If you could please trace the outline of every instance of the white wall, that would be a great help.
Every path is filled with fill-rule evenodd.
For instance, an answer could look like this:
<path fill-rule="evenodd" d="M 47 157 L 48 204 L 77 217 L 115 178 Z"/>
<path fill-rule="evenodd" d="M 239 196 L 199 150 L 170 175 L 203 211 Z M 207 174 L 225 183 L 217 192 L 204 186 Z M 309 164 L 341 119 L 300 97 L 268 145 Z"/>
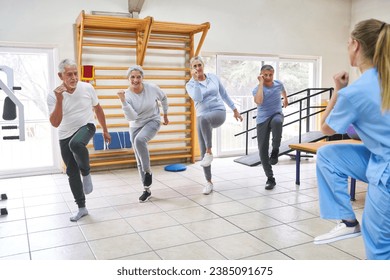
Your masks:
<path fill-rule="evenodd" d="M 390 7 L 390 1 L 386 0 L 243 0 L 146 0 L 139 17 L 153 16 L 155 20 L 163 21 L 196 23 L 211 22 L 211 27 L 203 47 L 203 51 L 216 52 L 288 55 L 302 55 L 321 56 L 323 68 L 322 75 L 322 86 L 332 86 L 332 76 L 337 71 L 348 68 L 346 46 L 351 22 L 355 22 L 361 18 L 376 17 L 390 21 L 387 14 Z M 0 0 L 0 41 L 53 45 L 58 46 L 60 58 L 69 57 L 74 57 L 74 38 L 73 25 L 80 12 L 84 9 L 88 14 L 92 11 L 128 12 L 128 0 L 70 0 L 64 1 L 42 0 L 20 0 L 16 1 Z"/>
<path fill-rule="evenodd" d="M 369 0 L 371 1 L 363 0 L 353 0 L 351 10 L 352 14 L 351 21 L 351 28 L 358 22 L 365 19 L 374 18 L 380 20 L 387 21 L 385 22 L 390 23 L 390 0 Z"/>
<path fill-rule="evenodd" d="M 261 54 L 300 55 L 323 56 L 323 86 L 331 86 L 329 76 L 333 75 L 335 69 L 344 68 L 348 65 L 345 44 L 350 24 L 350 14 L 351 2 L 347 0 L 263 0 L 200 0 L 194 1 L 162 0 L 146 0 L 139 17 L 152 16 L 157 20 L 196 23 L 211 22 L 211 27 L 202 50 L 210 52 L 252 53 Z"/>
<path fill-rule="evenodd" d="M 354 28 L 355 24 L 360 21 L 372 18 L 385 21 L 385 22 L 390 23 L 390 0 L 369 0 L 371 1 L 363 0 L 352 0 L 351 13 L 351 22 L 350 31 Z M 360 76 L 360 73 L 357 68 L 350 68 L 350 81 L 354 80 Z"/>
<path fill-rule="evenodd" d="M 75 43 L 73 26 L 82 9 L 88 12 L 93 11 L 128 12 L 128 0 L 66 0 L 62 1 L 54 0 L 19 0 L 15 1 L 5 0 L 0 0 L 0 40 L 3 41 L 54 45 L 58 47 L 60 58 L 70 57 L 74 58 Z"/>

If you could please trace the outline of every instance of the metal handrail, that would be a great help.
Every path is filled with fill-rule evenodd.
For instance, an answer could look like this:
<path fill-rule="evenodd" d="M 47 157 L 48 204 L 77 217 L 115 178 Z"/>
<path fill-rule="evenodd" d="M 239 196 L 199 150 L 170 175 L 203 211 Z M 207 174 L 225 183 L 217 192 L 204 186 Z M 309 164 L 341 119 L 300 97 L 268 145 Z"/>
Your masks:
<path fill-rule="evenodd" d="M 302 131 L 302 120 L 306 120 L 306 132 L 309 132 L 310 128 L 310 123 L 309 121 L 311 117 L 320 113 L 324 111 L 324 106 L 310 106 L 311 102 L 311 98 L 317 96 L 326 92 L 329 92 L 329 99 L 331 98 L 334 88 L 309 88 L 293 93 L 287 96 L 287 98 L 306 92 L 307 94 L 306 96 L 292 102 L 288 105 L 299 103 L 299 110 L 292 112 L 285 116 L 286 118 L 295 114 L 299 113 L 299 118 L 290 122 L 284 124 L 283 127 L 299 122 L 299 143 L 301 143 Z M 245 154 L 248 155 L 249 137 L 249 132 L 255 130 L 256 127 L 249 128 L 249 113 L 258 109 L 255 107 L 241 112 L 241 115 L 246 114 L 245 118 L 246 122 L 245 126 L 245 130 L 234 135 L 234 136 L 238 136 L 244 134 L 245 134 Z M 310 109 L 317 109 L 319 108 L 323 109 L 310 114 Z M 307 103 L 305 108 L 303 108 L 303 102 L 306 101 Z M 303 111 L 307 111 L 305 115 L 301 115 Z M 318 91 L 317 93 L 311 94 L 312 91 Z M 258 136 L 253 136 L 252 139 L 254 139 Z M 256 116 L 252 117 L 256 119 Z"/>

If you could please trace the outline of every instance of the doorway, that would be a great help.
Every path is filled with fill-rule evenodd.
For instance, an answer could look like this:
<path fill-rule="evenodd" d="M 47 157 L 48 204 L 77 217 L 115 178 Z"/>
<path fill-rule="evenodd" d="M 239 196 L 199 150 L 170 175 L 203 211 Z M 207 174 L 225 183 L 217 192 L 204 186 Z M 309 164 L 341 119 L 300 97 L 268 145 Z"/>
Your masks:
<path fill-rule="evenodd" d="M 20 177 L 29 175 L 48 174 L 62 171 L 59 164 L 58 141 L 55 131 L 50 125 L 46 100 L 48 92 L 54 88 L 54 83 L 55 79 L 54 74 L 55 48 L 33 47 L 22 47 L 4 46 L 0 45 L 0 65 L 7 66 L 13 70 L 14 79 L 13 83 L 15 87 L 20 87 L 20 90 L 14 90 L 14 94 L 22 103 L 24 107 L 25 141 L 13 140 L 3 140 L 4 136 L 11 136 L 15 133 L 18 134 L 18 131 L 0 129 L 0 178 L 15 177 Z M 5 120 L 0 117 L 0 126 L 18 125 L 18 117 L 14 120 Z M 3 112 L 4 101 L 7 96 L 3 90 L 0 90 L 0 116 L 2 116 Z M 7 85 L 7 74 L 0 70 L 0 78 Z"/>

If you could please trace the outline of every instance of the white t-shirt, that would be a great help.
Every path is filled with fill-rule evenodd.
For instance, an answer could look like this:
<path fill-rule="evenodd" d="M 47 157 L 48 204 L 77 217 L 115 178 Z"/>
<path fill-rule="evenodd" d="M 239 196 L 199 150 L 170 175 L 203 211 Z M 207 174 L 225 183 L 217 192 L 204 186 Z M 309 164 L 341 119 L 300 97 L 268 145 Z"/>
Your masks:
<path fill-rule="evenodd" d="M 76 89 L 72 94 L 65 92 L 63 94 L 64 98 L 63 101 L 63 116 L 62 121 L 58 128 L 59 140 L 65 139 L 71 136 L 81 127 L 89 123 L 95 124 L 94 114 L 93 107 L 98 105 L 99 101 L 96 93 L 92 85 L 88 83 L 82 82 L 78 82 Z M 47 102 L 49 110 L 49 115 L 53 112 L 56 102 L 56 97 L 54 92 L 50 92 L 47 98 Z"/>

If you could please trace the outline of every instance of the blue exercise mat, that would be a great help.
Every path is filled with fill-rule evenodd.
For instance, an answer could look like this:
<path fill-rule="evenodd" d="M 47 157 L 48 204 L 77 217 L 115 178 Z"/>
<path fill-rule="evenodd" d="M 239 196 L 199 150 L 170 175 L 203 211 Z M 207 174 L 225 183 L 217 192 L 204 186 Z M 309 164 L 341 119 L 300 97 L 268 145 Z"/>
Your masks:
<path fill-rule="evenodd" d="M 173 164 L 165 166 L 164 170 L 166 171 L 175 172 L 185 171 L 186 170 L 186 166 L 183 164 Z"/>

